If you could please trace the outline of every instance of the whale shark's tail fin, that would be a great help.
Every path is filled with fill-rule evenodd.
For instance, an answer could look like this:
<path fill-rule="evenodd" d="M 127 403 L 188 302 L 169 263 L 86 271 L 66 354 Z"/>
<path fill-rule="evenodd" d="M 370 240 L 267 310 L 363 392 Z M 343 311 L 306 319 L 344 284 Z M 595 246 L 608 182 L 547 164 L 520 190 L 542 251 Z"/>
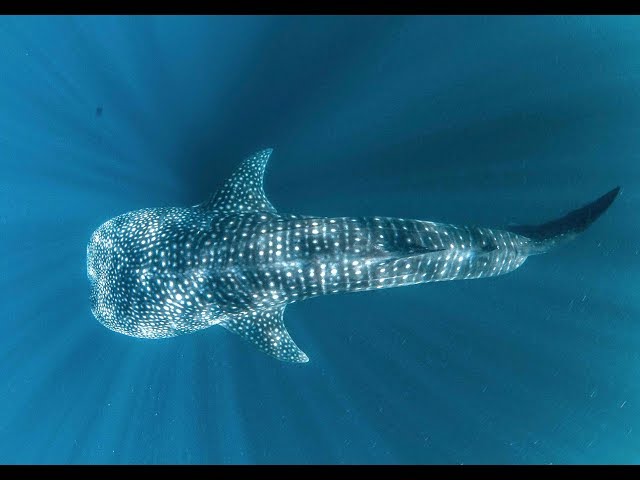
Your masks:
<path fill-rule="evenodd" d="M 543 224 L 534 226 L 522 225 L 510 225 L 507 229 L 512 232 L 522 235 L 532 240 L 529 246 L 530 250 L 527 252 L 529 255 L 543 253 L 556 246 L 563 244 L 572 239 L 587 228 L 608 209 L 615 199 L 620 191 L 620 187 L 616 187 L 600 197 L 596 200 L 580 208 L 572 211 L 560 218 Z"/>

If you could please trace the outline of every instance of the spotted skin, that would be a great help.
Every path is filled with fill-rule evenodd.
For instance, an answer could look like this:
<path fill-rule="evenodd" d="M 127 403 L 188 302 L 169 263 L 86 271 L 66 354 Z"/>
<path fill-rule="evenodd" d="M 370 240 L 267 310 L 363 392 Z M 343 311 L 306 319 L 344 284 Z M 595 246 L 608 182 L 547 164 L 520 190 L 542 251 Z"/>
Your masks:
<path fill-rule="evenodd" d="M 187 208 L 152 208 L 126 213 L 106 222 L 93 233 L 87 248 L 87 266 L 91 287 L 91 307 L 96 318 L 105 326 L 119 333 L 142 338 L 163 338 L 189 333 L 215 325 L 220 325 L 252 342 L 265 352 L 281 360 L 299 363 L 308 361 L 307 355 L 299 349 L 286 330 L 283 320 L 285 305 L 320 295 L 396 287 L 436 281 L 481 278 L 504 274 L 518 268 L 534 250 L 530 238 L 509 231 L 384 217 L 330 218 L 278 214 L 263 192 L 263 178 L 271 148 L 247 158 L 216 194 L 202 204 Z"/>

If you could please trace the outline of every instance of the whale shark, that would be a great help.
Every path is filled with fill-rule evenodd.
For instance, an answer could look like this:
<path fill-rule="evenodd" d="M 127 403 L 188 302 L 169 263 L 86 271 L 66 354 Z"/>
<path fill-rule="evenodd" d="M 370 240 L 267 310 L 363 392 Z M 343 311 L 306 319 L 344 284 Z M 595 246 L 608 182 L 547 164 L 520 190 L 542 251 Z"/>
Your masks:
<path fill-rule="evenodd" d="M 273 149 L 265 149 L 247 157 L 209 200 L 191 207 L 147 208 L 123 214 L 109 220 L 94 231 L 87 246 L 87 272 L 90 283 L 91 312 L 100 323 L 113 331 L 138 338 L 157 339 L 178 336 L 218 325 L 244 338 L 266 353 L 282 361 L 304 363 L 310 360 L 289 335 L 282 318 L 287 304 L 323 295 L 398 287 L 430 282 L 482 278 L 503 275 L 520 267 L 528 257 L 546 252 L 573 239 L 608 209 L 620 191 L 618 186 L 596 200 L 557 219 L 540 225 L 513 225 L 503 228 L 459 226 L 429 221 L 382 217 L 325 217 L 285 214 L 278 211 L 267 198 L 263 189 L 265 170 Z"/>

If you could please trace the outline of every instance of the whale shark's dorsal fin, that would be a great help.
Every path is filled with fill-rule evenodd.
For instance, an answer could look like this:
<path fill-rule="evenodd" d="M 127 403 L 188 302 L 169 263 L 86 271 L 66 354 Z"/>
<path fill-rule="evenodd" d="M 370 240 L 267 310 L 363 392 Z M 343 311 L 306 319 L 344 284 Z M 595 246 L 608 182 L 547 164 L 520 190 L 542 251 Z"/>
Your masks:
<path fill-rule="evenodd" d="M 214 213 L 220 214 L 265 212 L 275 214 L 276 210 L 266 197 L 263 189 L 265 168 L 273 149 L 269 148 L 258 152 L 245 159 L 242 163 L 225 182 L 222 187 L 207 201 L 198 206 Z"/>
<path fill-rule="evenodd" d="M 220 325 L 244 338 L 254 344 L 264 352 L 280 360 L 295 363 L 304 363 L 310 361 L 307 356 L 294 342 L 287 331 L 283 321 L 283 313 L 286 306 L 278 306 L 234 314 L 226 314 Z"/>

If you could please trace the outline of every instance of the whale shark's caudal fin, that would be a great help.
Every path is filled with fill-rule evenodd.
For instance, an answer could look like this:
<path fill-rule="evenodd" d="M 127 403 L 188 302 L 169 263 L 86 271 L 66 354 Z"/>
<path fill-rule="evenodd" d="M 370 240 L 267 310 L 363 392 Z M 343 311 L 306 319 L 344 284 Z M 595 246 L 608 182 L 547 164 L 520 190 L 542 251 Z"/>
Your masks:
<path fill-rule="evenodd" d="M 616 187 L 594 201 L 578 209 L 572 211 L 560 218 L 543 224 L 534 226 L 520 225 L 510 225 L 507 230 L 527 237 L 532 240 L 528 254 L 536 254 L 543 253 L 555 246 L 560 245 L 572 239 L 587 228 L 608 209 L 615 199 L 620 191 L 620 187 Z"/>

